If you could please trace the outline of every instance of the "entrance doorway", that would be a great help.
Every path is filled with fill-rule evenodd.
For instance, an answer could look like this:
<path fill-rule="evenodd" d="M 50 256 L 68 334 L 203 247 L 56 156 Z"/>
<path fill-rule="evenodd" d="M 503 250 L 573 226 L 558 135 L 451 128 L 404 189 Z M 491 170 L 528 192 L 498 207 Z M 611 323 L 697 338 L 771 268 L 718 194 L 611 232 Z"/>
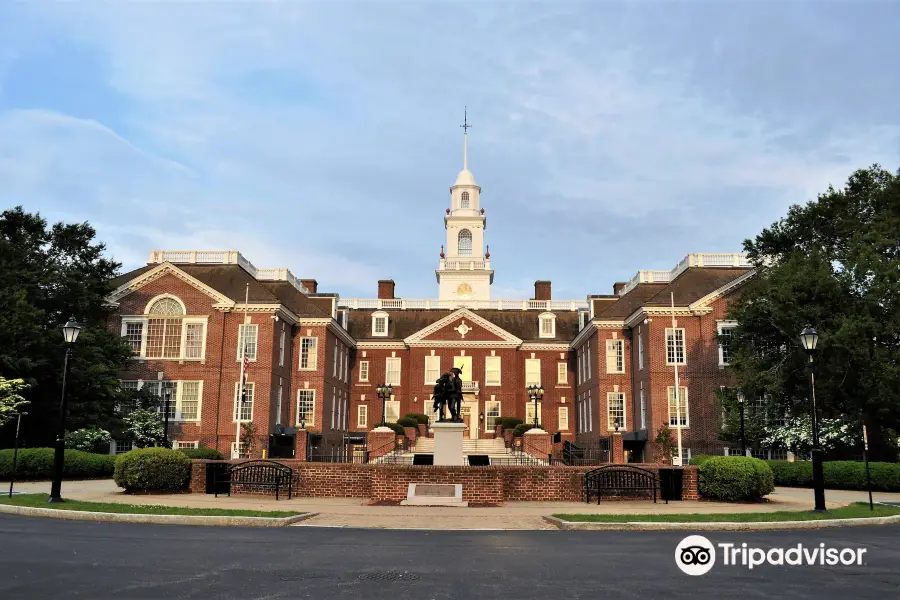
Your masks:
<path fill-rule="evenodd" d="M 472 439 L 470 434 L 472 430 L 471 421 L 471 407 L 466 403 L 461 406 L 461 416 L 466 427 L 463 434 L 463 439 Z"/>

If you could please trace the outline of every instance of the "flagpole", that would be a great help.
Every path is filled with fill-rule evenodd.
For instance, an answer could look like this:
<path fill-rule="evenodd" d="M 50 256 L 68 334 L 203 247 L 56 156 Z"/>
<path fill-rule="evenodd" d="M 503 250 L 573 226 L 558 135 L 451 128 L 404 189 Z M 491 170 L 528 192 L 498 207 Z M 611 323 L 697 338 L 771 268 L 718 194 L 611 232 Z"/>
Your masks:
<path fill-rule="evenodd" d="M 239 458 L 240 454 L 240 442 L 241 412 L 244 396 L 246 384 L 245 380 L 246 372 L 246 344 L 242 335 L 239 335 L 238 343 L 241 345 L 241 367 L 239 384 L 235 401 L 236 411 L 236 426 L 235 449 L 232 453 L 232 458 Z M 245 289 L 245 299 L 244 324 L 247 325 L 247 306 L 249 302 L 249 283 L 247 283 Z"/>
<path fill-rule="evenodd" d="M 675 403 L 676 413 L 677 445 L 677 461 L 673 461 L 673 465 L 681 466 L 683 461 L 682 434 L 682 427 L 680 415 L 680 401 L 679 390 L 680 386 L 678 366 L 677 344 L 674 293 L 670 291 L 671 305 L 671 314 L 674 363 L 674 372 L 675 386 L 673 392 Z"/>

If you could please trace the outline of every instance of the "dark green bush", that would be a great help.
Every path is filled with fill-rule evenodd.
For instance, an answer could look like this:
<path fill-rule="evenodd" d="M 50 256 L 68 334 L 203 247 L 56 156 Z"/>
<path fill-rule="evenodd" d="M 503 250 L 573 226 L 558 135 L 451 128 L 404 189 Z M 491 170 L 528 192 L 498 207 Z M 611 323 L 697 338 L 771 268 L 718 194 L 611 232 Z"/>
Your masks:
<path fill-rule="evenodd" d="M 522 436 L 525 432 L 535 428 L 534 424 L 520 423 L 514 427 L 513 432 L 513 437 L 518 437 Z M 538 429 L 544 429 L 540 426 L 538 426 Z"/>
<path fill-rule="evenodd" d="M 513 430 L 519 425 L 523 423 L 523 420 L 515 417 L 500 417 L 503 428 Z"/>
<path fill-rule="evenodd" d="M 406 435 L 404 427 L 398 423 L 389 422 L 384 425 L 391 429 L 399 435 Z"/>
<path fill-rule="evenodd" d="M 755 458 L 735 456 L 737 457 L 712 457 L 706 460 L 699 469 L 699 491 L 704 496 L 726 501 L 754 501 L 759 500 L 774 490 L 774 475 L 772 470 L 764 461 Z"/>
<path fill-rule="evenodd" d="M 865 463 L 852 461 L 826 461 L 823 465 L 823 472 L 826 489 L 857 490 L 866 490 Z M 791 487 L 813 487 L 812 461 L 767 461 L 774 473 L 775 485 Z M 900 491 L 900 463 L 871 462 L 869 466 L 873 490 L 896 492 Z"/>
<path fill-rule="evenodd" d="M 430 420 L 428 416 L 424 414 L 418 413 L 408 413 L 404 416 L 415 420 L 419 424 L 428 425 Z"/>
<path fill-rule="evenodd" d="M 179 491 L 187 486 L 191 476 L 191 459 L 181 451 L 164 448 L 145 448 L 131 451 L 117 456 L 115 464 L 114 477 L 116 484 L 130 492 L 135 491 Z"/>
<path fill-rule="evenodd" d="M 224 456 L 218 451 L 211 448 L 201 447 L 196 449 L 190 448 L 179 449 L 179 451 L 183 453 L 191 459 L 224 460 Z"/>
<path fill-rule="evenodd" d="M 411 427 L 416 428 L 418 425 L 418 421 L 410 417 L 406 416 L 398 419 L 397 424 L 403 427 Z"/>
<path fill-rule="evenodd" d="M 107 478 L 112 476 L 116 457 L 108 454 L 98 454 L 66 449 L 64 456 L 63 479 L 84 479 Z M 16 475 L 16 480 L 29 480 L 52 479 L 54 458 L 54 448 L 25 448 L 18 451 Z M 0 450 L 0 480 L 10 480 L 12 473 L 13 449 Z"/>
<path fill-rule="evenodd" d="M 700 455 L 694 456 L 689 460 L 689 465 L 696 466 L 700 466 L 709 459 L 713 457 L 713 455 L 704 455 Z"/>
<path fill-rule="evenodd" d="M 502 426 L 503 422 L 503 417 L 495 417 L 494 420 L 494 426 Z"/>

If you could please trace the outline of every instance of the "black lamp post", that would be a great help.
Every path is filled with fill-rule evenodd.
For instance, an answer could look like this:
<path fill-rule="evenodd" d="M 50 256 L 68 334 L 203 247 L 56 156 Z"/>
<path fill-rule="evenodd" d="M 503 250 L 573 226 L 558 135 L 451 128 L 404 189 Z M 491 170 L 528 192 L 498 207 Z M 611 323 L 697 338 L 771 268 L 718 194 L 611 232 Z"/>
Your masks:
<path fill-rule="evenodd" d="M 9 496 L 11 499 L 13 492 L 13 488 L 16 474 L 17 464 L 17 458 L 19 442 L 21 419 L 23 415 L 28 413 L 18 412 L 17 415 L 16 431 L 15 435 L 14 450 L 10 483 L 9 492 Z M 867 470 L 868 468 L 868 462 L 867 464 Z"/>
<path fill-rule="evenodd" d="M 381 384 L 376 387 L 376 391 L 378 396 L 382 401 L 382 421 L 381 426 L 386 426 L 386 402 L 388 398 L 390 398 L 393 393 L 392 384 Z"/>
<path fill-rule="evenodd" d="M 62 502 L 61 493 L 61 486 L 64 462 L 65 436 L 65 423 L 67 407 L 66 381 L 70 359 L 74 346 L 82 327 L 72 316 L 63 327 L 63 334 L 67 346 L 65 354 L 60 407 L 60 417 L 55 449 L 53 478 L 50 495 L 48 499 L 49 504 Z"/>
<path fill-rule="evenodd" d="M 745 424 L 744 407 L 745 397 L 743 392 L 738 392 L 737 398 L 739 406 L 740 418 L 740 436 L 741 440 L 742 456 L 746 456 Z"/>
<path fill-rule="evenodd" d="M 813 438 L 812 458 L 815 511 L 826 511 L 824 491 L 823 460 L 823 452 L 820 446 L 818 431 L 818 414 L 815 395 L 814 358 L 818 340 L 818 333 L 808 325 L 800 334 L 802 346 L 809 356 L 808 366 L 810 387 L 810 396 Z"/>
<path fill-rule="evenodd" d="M 164 411 L 164 444 L 166 448 L 170 447 L 169 439 L 168 435 L 169 423 L 169 413 L 171 397 L 171 390 L 167 384 L 165 394 Z"/>
<path fill-rule="evenodd" d="M 539 427 L 539 416 L 538 401 L 544 396 L 544 388 L 540 385 L 532 385 L 527 387 L 527 392 L 529 396 L 534 403 L 534 426 L 535 428 Z"/>

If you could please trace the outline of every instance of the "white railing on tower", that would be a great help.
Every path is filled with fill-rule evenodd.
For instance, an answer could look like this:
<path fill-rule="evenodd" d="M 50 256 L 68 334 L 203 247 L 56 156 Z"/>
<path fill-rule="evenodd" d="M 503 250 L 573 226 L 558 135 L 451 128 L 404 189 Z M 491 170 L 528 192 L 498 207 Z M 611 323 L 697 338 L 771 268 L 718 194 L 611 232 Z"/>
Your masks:
<path fill-rule="evenodd" d="M 624 295 L 641 283 L 667 283 L 673 280 L 685 270 L 691 267 L 700 267 L 715 268 L 729 267 L 750 268 L 754 265 L 747 259 L 746 254 L 736 253 L 690 253 L 671 270 L 640 270 L 619 292 L 620 296 Z"/>
<path fill-rule="evenodd" d="M 588 305 L 587 301 L 567 300 L 451 300 L 421 299 L 388 299 L 366 298 L 343 298 L 338 301 L 338 307 L 356 310 L 379 309 L 409 310 L 414 309 L 429 309 L 454 310 L 458 308 L 466 308 L 474 310 L 528 310 L 567 311 L 588 310 Z"/>

